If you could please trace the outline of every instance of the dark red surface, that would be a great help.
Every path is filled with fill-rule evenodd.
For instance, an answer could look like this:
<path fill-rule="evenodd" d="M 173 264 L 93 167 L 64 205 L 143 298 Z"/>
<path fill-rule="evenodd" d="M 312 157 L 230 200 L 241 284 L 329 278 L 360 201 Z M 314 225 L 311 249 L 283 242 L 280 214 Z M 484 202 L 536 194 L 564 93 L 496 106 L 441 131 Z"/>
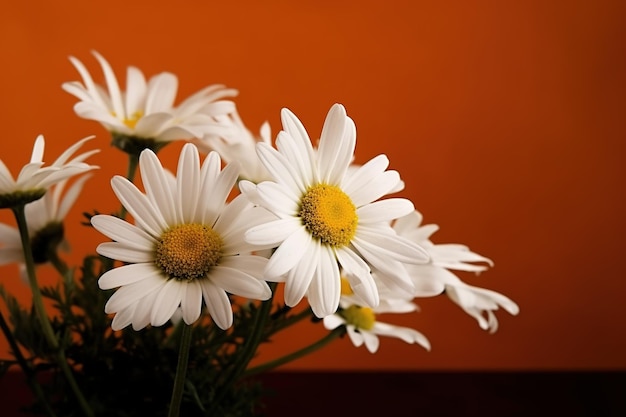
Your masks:
<path fill-rule="evenodd" d="M 486 417 L 495 416 L 595 416 L 626 416 L 626 373 L 620 372 L 478 372 L 372 373 L 307 373 L 275 372 L 261 377 L 268 392 L 266 406 L 261 415 L 268 417 L 295 416 L 299 417 L 360 416 L 409 417 L 452 416 L 456 417 L 477 416 Z M 22 417 L 28 415 L 19 413 L 19 408 L 28 401 L 29 395 L 22 377 L 19 373 L 10 373 L 0 380 L 0 417 Z"/>

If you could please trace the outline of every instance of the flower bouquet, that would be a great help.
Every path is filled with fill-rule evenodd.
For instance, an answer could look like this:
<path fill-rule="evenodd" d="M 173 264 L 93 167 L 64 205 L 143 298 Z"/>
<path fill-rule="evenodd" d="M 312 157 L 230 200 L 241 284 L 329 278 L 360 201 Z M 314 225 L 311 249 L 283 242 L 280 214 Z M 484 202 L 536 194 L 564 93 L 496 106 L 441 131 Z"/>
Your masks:
<path fill-rule="evenodd" d="M 263 390 L 253 376 L 288 363 L 346 335 L 354 345 L 375 353 L 379 347 L 379 336 L 390 336 L 431 349 L 427 338 L 417 330 L 379 321 L 379 315 L 405 314 L 417 311 L 416 298 L 446 296 L 478 321 L 481 328 L 495 333 L 498 324 L 494 311 L 500 308 L 517 315 L 518 306 L 502 294 L 463 283 L 452 271 L 484 272 L 493 262 L 459 244 L 435 244 L 430 239 L 438 226 L 422 223 L 422 217 L 409 199 L 388 196 L 403 190 L 404 182 L 382 154 L 361 165 L 355 164 L 356 128 L 343 105 L 335 104 L 329 109 L 318 141 L 313 141 L 298 117 L 286 108 L 281 111 L 282 128 L 274 141 L 267 122 L 253 135 L 240 118 L 233 100 L 238 91 L 221 85 L 208 86 L 176 105 L 177 76 L 166 72 L 147 79 L 139 69 L 129 66 L 123 90 L 107 60 L 93 52 L 103 71 L 105 84 L 98 84 L 78 58 L 69 58 L 83 80 L 64 83 L 62 89 L 79 99 L 74 108 L 77 116 L 99 122 L 111 133 L 111 144 L 128 157 L 127 173 L 111 178 L 111 187 L 120 204 L 115 213 L 85 212 L 85 227 L 93 227 L 106 238 L 79 266 L 68 266 L 60 254 L 65 244 L 64 217 L 77 200 L 84 185 L 97 168 L 88 161 L 98 150 L 83 150 L 93 143 L 91 136 L 74 143 L 51 164 L 44 162 L 44 136 L 36 138 L 31 158 L 15 179 L 0 159 L 0 207 L 13 211 L 16 225 L 0 224 L 0 263 L 17 263 L 32 293 L 32 307 L 23 306 L 4 287 L 0 287 L 7 313 L 0 315 L 1 329 L 11 348 L 12 358 L 2 361 L 2 370 L 20 366 L 34 395 L 31 411 L 50 416 L 209 416 L 243 416 L 259 414 Z M 327 330 L 323 339 L 284 356 L 250 367 L 261 344 L 271 341 L 274 335 L 303 321 L 313 321 Z M 158 152 L 173 141 L 184 141 L 176 168 L 163 167 Z M 59 273 L 55 286 L 40 286 L 36 266 L 49 262 Z"/>

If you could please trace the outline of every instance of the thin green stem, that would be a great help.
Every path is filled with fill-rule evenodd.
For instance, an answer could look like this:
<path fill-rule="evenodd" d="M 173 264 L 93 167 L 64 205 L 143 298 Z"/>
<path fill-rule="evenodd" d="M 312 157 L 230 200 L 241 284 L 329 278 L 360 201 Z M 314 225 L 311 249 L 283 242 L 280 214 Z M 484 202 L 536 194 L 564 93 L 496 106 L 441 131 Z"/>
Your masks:
<path fill-rule="evenodd" d="M 310 307 L 298 313 L 285 318 L 280 320 L 280 322 L 272 328 L 272 332 L 266 336 L 276 333 L 281 330 L 285 328 L 295 324 L 303 319 L 311 317 L 313 313 Z"/>
<path fill-rule="evenodd" d="M 126 177 L 129 181 L 134 182 L 139 160 L 139 156 L 134 153 L 128 153 L 128 161 L 127 172 Z M 119 218 L 124 219 L 127 213 L 126 209 L 123 205 L 120 209 L 120 213 Z"/>
<path fill-rule="evenodd" d="M 169 410 L 168 417 L 178 417 L 179 415 L 181 402 L 184 388 L 189 357 L 189 353 L 192 339 L 192 326 L 183 323 L 183 327 L 181 337 L 177 367 Z"/>
<path fill-rule="evenodd" d="M 35 267 L 25 213 L 25 205 L 21 204 L 12 208 L 19 229 L 29 283 L 31 289 L 33 305 L 41 326 L 42 332 L 48 343 L 50 348 L 56 353 L 58 364 L 85 415 L 91 417 L 93 413 L 89 405 L 85 399 L 75 379 L 66 359 L 65 354 L 58 341 L 46 312 L 41 291 L 38 284 L 35 269 Z"/>
<path fill-rule="evenodd" d="M 0 326 L 19 365 L 28 380 L 26 381 L 45 410 L 46 414 L 51 417 L 55 417 L 55 414 L 47 400 L 40 385 L 37 380 L 35 372 L 28 363 L 22 354 L 16 341 L 10 329 L 1 312 L 0 313 Z"/>
<path fill-rule="evenodd" d="M 270 314 L 277 283 L 269 283 L 273 295 L 267 300 L 262 302 L 260 307 L 257 312 L 251 332 L 249 336 L 244 343 L 243 350 L 241 354 L 237 357 L 233 367 L 225 379 L 220 390 L 213 400 L 212 406 L 209 415 L 213 415 L 213 410 L 218 407 L 221 401 L 245 370 L 253 357 L 262 339 L 265 329 L 265 324 Z"/>
<path fill-rule="evenodd" d="M 316 342 L 306 347 L 276 359 L 246 370 L 242 377 L 246 377 L 258 374 L 275 368 L 314 352 L 318 350 L 339 337 L 343 336 L 346 331 L 344 325 L 335 329 Z"/>

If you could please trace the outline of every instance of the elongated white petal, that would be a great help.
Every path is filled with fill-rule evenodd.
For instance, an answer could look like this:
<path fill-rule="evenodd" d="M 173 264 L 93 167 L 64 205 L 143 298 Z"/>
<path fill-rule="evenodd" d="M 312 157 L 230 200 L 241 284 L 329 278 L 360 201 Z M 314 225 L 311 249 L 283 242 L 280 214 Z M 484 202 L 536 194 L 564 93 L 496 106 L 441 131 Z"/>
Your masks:
<path fill-rule="evenodd" d="M 154 265 L 145 263 L 140 263 L 136 264 L 131 264 L 127 265 L 107 271 L 99 278 L 98 283 L 100 289 L 106 290 L 132 284 L 147 278 L 163 279 L 159 270 Z"/>
<path fill-rule="evenodd" d="M 138 250 L 152 251 L 156 243 L 156 239 L 143 230 L 114 216 L 106 215 L 96 215 L 91 218 L 91 224 L 100 232 L 112 239 L 128 247 Z"/>
<path fill-rule="evenodd" d="M 111 181 L 112 187 L 116 195 L 122 204 L 133 217 L 138 225 L 154 236 L 160 236 L 162 230 L 166 230 L 168 225 L 157 207 L 152 204 L 145 195 L 140 192 L 132 183 L 125 178 L 120 176 L 115 176 Z"/>
<path fill-rule="evenodd" d="M 185 289 L 186 283 L 182 283 L 174 279 L 170 279 L 160 288 L 152 307 L 150 321 L 153 326 L 160 326 L 170 319 L 176 310 L 180 305 L 183 295 Z"/>
<path fill-rule="evenodd" d="M 202 306 L 202 289 L 198 281 L 194 280 L 195 281 L 187 282 L 183 287 L 181 302 L 182 316 L 185 323 L 189 325 L 194 323 L 200 317 Z"/>
<path fill-rule="evenodd" d="M 338 308 L 341 290 L 341 282 L 338 265 L 332 249 L 324 245 L 319 245 L 320 251 L 319 262 L 315 274 L 307 292 L 307 296 L 312 309 L 315 315 L 321 318 L 335 313 Z"/>
<path fill-rule="evenodd" d="M 286 304 L 292 307 L 299 303 L 306 293 L 314 277 L 319 262 L 320 252 L 320 247 L 310 239 L 304 249 L 307 254 L 302 259 L 293 269 L 289 271 L 285 279 L 284 299 Z"/>
<path fill-rule="evenodd" d="M 360 224 L 367 223 L 388 222 L 392 220 L 403 216 L 414 211 L 414 205 L 410 200 L 402 198 L 391 198 L 383 200 L 377 201 L 361 207 L 357 209 L 357 214 Z"/>
<path fill-rule="evenodd" d="M 201 285 L 204 299 L 209 313 L 216 325 L 222 329 L 227 329 L 231 327 L 233 322 L 233 316 L 230 301 L 225 291 L 212 283 L 208 280 L 201 280 Z"/>
<path fill-rule="evenodd" d="M 251 228 L 245 233 L 245 239 L 248 243 L 260 245 L 276 245 L 283 242 L 303 227 L 297 219 L 290 218 L 274 220 Z"/>
<path fill-rule="evenodd" d="M 154 258 L 153 252 L 141 248 L 139 249 L 127 246 L 123 244 L 115 242 L 106 242 L 98 245 L 96 249 L 97 253 L 108 258 L 124 262 L 137 263 L 151 262 Z"/>
<path fill-rule="evenodd" d="M 241 270 L 220 265 L 215 267 L 211 270 L 210 279 L 212 283 L 230 293 L 253 299 L 266 300 L 271 296 L 271 290 L 265 281 L 260 280 Z"/>
<path fill-rule="evenodd" d="M 307 249 L 310 245 L 311 237 L 304 227 L 300 227 L 284 240 L 271 257 L 265 269 L 265 277 L 270 281 L 286 273 L 296 265 L 307 253 Z"/>
<path fill-rule="evenodd" d="M 181 223 L 183 220 L 178 211 L 175 203 L 175 199 L 168 181 L 166 173 L 155 153 L 150 150 L 144 150 L 140 156 L 140 161 L 142 182 L 146 190 L 146 195 L 154 206 L 158 207 L 163 216 L 164 220 L 167 224 L 174 224 Z"/>

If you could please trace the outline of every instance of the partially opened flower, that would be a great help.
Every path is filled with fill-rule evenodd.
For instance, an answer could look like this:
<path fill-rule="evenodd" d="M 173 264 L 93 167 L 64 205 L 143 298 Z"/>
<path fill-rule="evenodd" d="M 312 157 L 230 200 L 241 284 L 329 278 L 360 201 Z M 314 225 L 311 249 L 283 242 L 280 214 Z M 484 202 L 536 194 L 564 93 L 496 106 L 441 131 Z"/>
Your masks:
<path fill-rule="evenodd" d="M 429 257 L 420 246 L 397 235 L 390 226 L 390 220 L 405 215 L 414 210 L 413 204 L 407 199 L 393 198 L 376 201 L 396 188 L 399 181 L 399 173 L 387 169 L 389 162 L 385 155 L 380 155 L 353 172 L 348 171 L 356 144 L 356 133 L 354 123 L 347 115 L 343 106 L 335 104 L 328 113 L 321 134 L 318 149 L 314 149 L 308 134 L 296 116 L 286 109 L 281 113 L 283 128 L 276 141 L 277 150 L 263 142 L 257 145 L 258 155 L 274 179 L 256 184 L 246 181 L 240 181 L 240 190 L 253 201 L 276 215 L 278 219 L 250 229 L 245 236 L 250 243 L 277 247 L 265 270 L 265 278 L 270 281 L 285 281 L 285 303 L 292 307 L 306 296 L 316 316 L 323 317 L 334 313 L 340 304 L 340 267 L 354 290 L 370 308 L 379 304 L 379 295 L 371 273 L 370 265 L 386 272 L 387 285 L 413 291 L 413 284 L 403 264 L 426 262 Z"/>
<path fill-rule="evenodd" d="M 234 103 L 224 98 L 236 96 L 238 91 L 217 84 L 206 87 L 175 106 L 175 101 L 178 88 L 178 79 L 173 73 L 163 72 L 147 80 L 142 72 L 134 66 L 128 66 L 126 80 L 126 89 L 122 90 L 110 65 L 99 53 L 92 51 L 103 71 L 107 87 L 96 84 L 85 66 L 77 58 L 69 57 L 72 63 L 82 77 L 82 83 L 77 81 L 67 82 L 62 85 L 63 89 L 80 100 L 74 107 L 75 111 L 80 117 L 100 122 L 113 136 L 113 144 L 126 152 L 137 152 L 145 148 L 158 149 L 165 144 L 174 140 L 201 137 L 211 126 L 216 124 L 214 117 L 227 114 L 234 110 Z"/>
<path fill-rule="evenodd" d="M 378 350 L 380 342 L 378 336 L 385 336 L 398 338 L 410 344 L 416 343 L 430 351 L 430 344 L 427 338 L 421 333 L 411 328 L 384 323 L 377 320 L 377 315 L 390 313 L 397 314 L 414 312 L 418 310 L 418 306 L 409 300 L 400 298 L 381 298 L 381 303 L 375 308 L 365 307 L 355 302 L 352 292 L 348 284 L 344 283 L 342 290 L 343 295 L 340 302 L 340 308 L 335 314 L 324 317 L 323 321 L 324 325 L 328 330 L 332 330 L 340 326 L 344 325 L 353 344 L 358 347 L 364 344 L 370 353 L 374 353 Z"/>
<path fill-rule="evenodd" d="M 206 134 L 200 139 L 194 141 L 200 149 L 206 152 L 213 150 L 219 153 L 222 158 L 225 162 L 238 161 L 241 167 L 240 178 L 249 180 L 255 183 L 271 179 L 269 173 L 262 163 L 256 151 L 256 143 L 261 142 L 271 145 L 271 130 L 268 122 L 262 124 L 258 135 L 253 134 L 244 124 L 236 110 L 232 114 L 221 116 L 217 116 L 218 125 L 213 128 L 211 133 Z"/>
<path fill-rule="evenodd" d="M 94 227 L 115 241 L 100 244 L 96 249 L 101 255 L 127 263 L 103 274 L 98 282 L 101 289 L 119 288 L 108 301 L 105 308 L 106 313 L 115 313 L 111 328 L 120 329 L 130 325 L 137 330 L 149 325 L 161 326 L 171 318 L 180 305 L 183 320 L 190 325 L 200 317 L 203 303 L 219 328 L 226 329 L 232 325 L 233 315 L 228 293 L 262 301 L 271 297 L 271 291 L 267 283 L 260 278 L 268 259 L 250 253 L 255 248 L 243 240 L 245 230 L 268 219 L 269 213 L 240 196 L 227 203 L 227 198 L 238 176 L 237 164 L 230 163 L 221 171 L 221 158 L 214 152 L 209 153 L 201 165 L 198 151 L 195 145 L 188 143 L 181 150 L 175 183 L 171 180 L 155 154 L 149 150 L 142 152 L 140 158 L 141 179 L 145 187 L 145 194 L 124 177 L 117 176 L 112 179 L 112 186 L 116 195 L 134 219 L 135 225 L 113 216 L 95 215 L 91 220 Z"/>
<path fill-rule="evenodd" d="M 67 180 L 62 181 L 50 187 L 49 191 L 40 199 L 26 205 L 25 212 L 33 257 L 35 264 L 43 264 L 49 262 L 57 248 L 68 250 L 69 246 L 64 236 L 64 219 L 78 197 L 89 175 L 83 175 L 66 190 Z M 0 222 L 0 265 L 15 263 L 19 264 L 20 274 L 25 281 L 26 276 L 23 247 L 18 229 Z"/>
<path fill-rule="evenodd" d="M 466 245 L 456 244 L 435 244 L 430 239 L 431 235 L 438 230 L 438 226 L 434 224 L 422 225 L 422 214 L 416 211 L 394 221 L 393 227 L 398 234 L 417 243 L 426 249 L 432 259 L 428 264 L 420 265 L 408 265 L 407 267 L 417 285 L 437 285 L 457 304 L 467 313 L 476 319 L 482 329 L 488 330 L 492 333 L 498 329 L 498 323 L 494 311 L 501 307 L 511 314 L 516 315 L 519 311 L 518 305 L 507 297 L 497 292 L 469 285 L 464 282 L 450 270 L 465 271 L 479 273 L 493 266 L 493 262 L 488 258 L 473 252 Z"/>
<path fill-rule="evenodd" d="M 87 141 L 94 137 L 87 137 L 77 142 L 62 153 L 52 164 L 44 166 L 43 156 L 45 147 L 45 141 L 43 136 L 39 135 L 36 139 L 34 144 L 30 162 L 23 166 L 15 179 L 4 162 L 0 159 L 0 208 L 11 208 L 37 200 L 45 194 L 49 187 L 76 175 L 83 174 L 98 167 L 84 162 L 87 158 L 99 150 L 89 151 L 73 156 L 76 151 Z"/>

